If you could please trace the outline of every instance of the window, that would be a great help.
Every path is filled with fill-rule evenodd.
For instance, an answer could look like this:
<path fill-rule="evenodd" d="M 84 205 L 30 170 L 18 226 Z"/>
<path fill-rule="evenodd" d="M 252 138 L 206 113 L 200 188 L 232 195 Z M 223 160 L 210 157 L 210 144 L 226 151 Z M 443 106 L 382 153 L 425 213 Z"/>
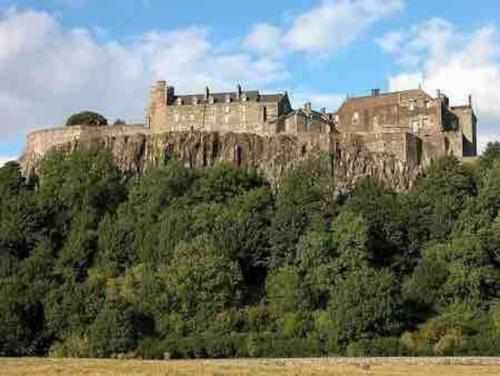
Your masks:
<path fill-rule="evenodd" d="M 235 160 L 238 167 L 240 167 L 242 163 L 242 147 L 238 145 L 235 148 Z"/>
<path fill-rule="evenodd" d="M 414 133 L 419 133 L 420 131 L 420 120 L 412 120 L 411 127 L 411 131 Z"/>
<path fill-rule="evenodd" d="M 352 125 L 358 125 L 359 123 L 359 113 L 357 112 L 355 112 L 352 117 Z"/>
<path fill-rule="evenodd" d="M 428 129 L 430 125 L 430 121 L 428 117 L 423 117 L 422 120 L 422 129 L 424 130 Z"/>

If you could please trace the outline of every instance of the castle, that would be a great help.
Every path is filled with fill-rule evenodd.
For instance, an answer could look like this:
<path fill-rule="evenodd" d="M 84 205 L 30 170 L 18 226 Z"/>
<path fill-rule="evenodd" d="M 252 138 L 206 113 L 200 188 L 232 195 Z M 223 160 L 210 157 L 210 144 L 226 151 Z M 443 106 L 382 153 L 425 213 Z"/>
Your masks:
<path fill-rule="evenodd" d="M 283 134 L 331 133 L 339 149 L 342 143 L 355 141 L 363 144 L 366 149 L 371 152 L 391 154 L 404 161 L 410 161 L 415 164 L 424 164 L 448 154 L 452 154 L 458 157 L 476 156 L 476 117 L 473 111 L 470 96 L 468 105 L 451 107 L 447 96 L 439 91 L 435 99 L 420 89 L 386 93 L 375 90 L 368 96 L 348 98 L 335 113 L 327 113 L 324 109 L 319 112 L 313 110 L 310 103 L 306 103 L 302 109 L 293 110 L 287 93 L 262 94 L 258 91 L 245 91 L 238 85 L 235 92 L 213 93 L 207 87 L 204 93 L 189 95 L 176 95 L 174 87 L 168 86 L 165 81 L 159 81 L 152 88 L 150 105 L 147 111 L 146 126 L 152 133 L 183 131 L 252 133 L 267 136 Z"/>
<path fill-rule="evenodd" d="M 293 109 L 287 93 L 262 94 L 258 91 L 245 91 L 238 85 L 234 92 L 213 93 L 207 88 L 201 94 L 179 95 L 164 81 L 159 81 L 151 88 L 151 100 L 146 112 L 145 123 L 137 125 L 85 126 L 62 127 L 36 131 L 30 134 L 21 161 L 22 169 L 27 172 L 36 169 L 44 155 L 55 148 L 70 150 L 89 144 L 98 144 L 112 149 L 115 160 L 124 172 L 138 173 L 149 165 L 155 165 L 174 157 L 189 166 L 209 166 L 220 160 L 230 161 L 240 166 L 260 168 L 273 181 L 277 181 L 284 169 L 299 160 L 325 153 L 331 157 L 332 174 L 341 175 L 351 182 L 361 175 L 375 176 L 398 188 L 407 188 L 432 161 L 448 154 L 463 158 L 475 156 L 477 151 L 477 120 L 472 107 L 472 99 L 464 106 L 450 106 L 448 97 L 439 91 L 435 98 L 420 89 L 386 93 L 373 89 L 370 95 L 347 98 L 335 112 L 315 111 L 309 102 L 299 109 Z"/>

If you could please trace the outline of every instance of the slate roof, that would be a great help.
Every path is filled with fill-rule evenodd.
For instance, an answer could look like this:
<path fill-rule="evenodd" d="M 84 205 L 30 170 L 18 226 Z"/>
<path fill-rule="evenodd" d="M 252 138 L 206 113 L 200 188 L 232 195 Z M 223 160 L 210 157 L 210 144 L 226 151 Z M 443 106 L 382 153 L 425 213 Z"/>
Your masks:
<path fill-rule="evenodd" d="M 276 103 L 280 101 L 285 95 L 280 93 L 270 94 L 260 94 L 260 92 L 256 90 L 250 91 L 243 91 L 241 96 L 246 95 L 248 101 L 256 101 L 270 103 Z M 229 96 L 232 102 L 238 101 L 238 92 L 220 92 L 218 93 L 210 93 L 208 94 L 214 98 L 214 103 L 226 103 L 226 97 Z M 183 104 L 190 104 L 193 102 L 193 98 L 197 98 L 199 103 L 205 103 L 205 94 L 203 93 L 201 94 L 197 94 L 183 95 L 175 96 L 174 101 L 180 98 Z"/>

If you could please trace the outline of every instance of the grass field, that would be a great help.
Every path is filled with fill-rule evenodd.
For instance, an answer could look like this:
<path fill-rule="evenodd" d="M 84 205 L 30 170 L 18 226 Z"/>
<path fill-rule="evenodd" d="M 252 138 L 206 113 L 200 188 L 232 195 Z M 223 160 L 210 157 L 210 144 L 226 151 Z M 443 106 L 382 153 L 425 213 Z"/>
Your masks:
<path fill-rule="evenodd" d="M 27 358 L 0 358 L 0 376 L 21 375 L 37 376 L 68 375 L 103 376 L 114 375 L 166 376 L 175 375 L 258 375 L 322 375 L 355 376 L 359 375 L 388 376 L 418 376 L 429 375 L 434 376 L 489 375 L 500 376 L 500 358 L 385 358 L 381 359 L 373 358 L 366 358 L 282 359 L 195 360 L 189 361 L 155 361 L 121 360 L 70 359 Z"/>

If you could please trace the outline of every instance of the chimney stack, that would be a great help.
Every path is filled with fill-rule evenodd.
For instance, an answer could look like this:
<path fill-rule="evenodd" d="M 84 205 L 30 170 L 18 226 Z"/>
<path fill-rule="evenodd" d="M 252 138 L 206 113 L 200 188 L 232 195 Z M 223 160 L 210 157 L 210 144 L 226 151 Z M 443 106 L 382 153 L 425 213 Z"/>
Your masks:
<path fill-rule="evenodd" d="M 373 89 L 371 90 L 372 96 L 376 96 L 380 95 L 380 89 L 378 88 Z"/>

